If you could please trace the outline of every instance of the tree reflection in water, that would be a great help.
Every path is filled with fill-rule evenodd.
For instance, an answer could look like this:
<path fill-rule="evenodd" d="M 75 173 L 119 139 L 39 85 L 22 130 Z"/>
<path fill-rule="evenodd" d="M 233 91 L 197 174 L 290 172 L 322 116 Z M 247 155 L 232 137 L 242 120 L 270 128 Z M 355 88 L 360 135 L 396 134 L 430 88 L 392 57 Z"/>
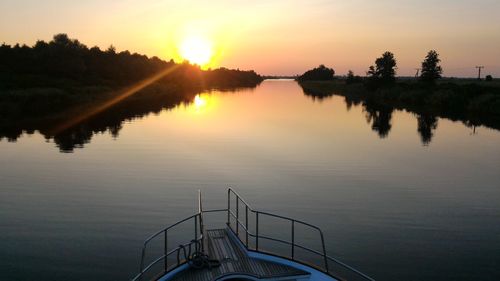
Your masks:
<path fill-rule="evenodd" d="M 185 91 L 176 93 L 170 92 L 165 92 L 145 91 L 137 94 L 124 100 L 117 104 L 70 127 L 60 131 L 54 131 L 54 129 L 70 120 L 74 119 L 84 112 L 87 108 L 72 108 L 68 109 L 63 112 L 49 113 L 39 116 L 24 116 L 21 118 L 14 117 L 10 119 L 8 118 L 0 118 L 0 141 L 4 138 L 11 142 L 15 142 L 23 133 L 32 134 L 36 131 L 40 132 L 45 138 L 48 141 L 52 139 L 61 152 L 72 152 L 76 148 L 82 148 L 85 144 L 89 143 L 94 135 L 100 133 L 109 132 L 114 138 L 118 137 L 121 129 L 124 122 L 145 116 L 152 113 L 158 113 L 164 110 L 170 110 L 182 104 L 192 104 L 199 91 Z M 233 87 L 219 89 L 223 91 L 228 91 L 238 89 Z"/>
<path fill-rule="evenodd" d="M 364 103 L 363 105 L 366 119 L 367 123 L 371 124 L 372 130 L 376 131 L 380 138 L 386 138 L 388 135 L 392 127 L 391 121 L 392 115 L 394 109 L 390 107 L 382 106 L 377 105 L 368 103 Z"/>
<path fill-rule="evenodd" d="M 477 127 L 484 126 L 498 130 L 500 130 L 500 117 L 498 116 L 475 114 L 474 115 L 459 111 L 448 111 L 442 112 L 428 108 L 416 106 L 405 106 L 400 102 L 388 99 L 386 103 L 380 96 L 372 98 L 363 93 L 359 93 L 355 91 L 346 93 L 332 91 L 328 89 L 317 89 L 299 84 L 302 88 L 304 95 L 314 100 L 318 100 L 322 101 L 335 95 L 344 96 L 346 107 L 348 111 L 354 106 L 361 106 L 367 122 L 371 127 L 373 131 L 377 132 L 380 138 L 387 138 L 391 130 L 392 126 L 391 121 L 394 110 L 404 110 L 414 113 L 417 120 L 417 132 L 423 145 L 428 146 L 431 142 L 438 125 L 438 118 L 445 118 L 454 121 L 459 121 L 471 129 L 471 134 L 475 134 Z"/>
<path fill-rule="evenodd" d="M 434 131 L 437 129 L 438 121 L 437 117 L 433 115 L 426 113 L 422 113 L 424 114 L 418 114 L 417 117 L 417 123 L 418 125 L 417 130 L 421 138 L 422 143 L 427 146 L 432 140 L 433 134 L 434 136 Z"/>
<path fill-rule="evenodd" d="M 362 106 L 362 110 L 365 114 L 366 122 L 371 126 L 372 130 L 376 132 L 380 138 L 387 138 L 392 128 L 392 114 L 396 109 L 390 105 L 382 104 L 369 100 L 365 100 L 356 95 L 345 95 L 344 97 L 347 110 L 349 111 L 353 106 Z M 417 121 L 417 131 L 420 136 L 421 141 L 423 145 L 429 145 L 431 141 L 438 124 L 438 120 L 437 116 L 427 113 L 416 113 Z M 302 88 L 305 95 L 315 100 L 323 100 L 334 95 L 333 92 L 326 95 L 321 92 L 317 92 Z M 465 125 L 470 126 L 466 122 Z"/>
<path fill-rule="evenodd" d="M 94 134 L 108 132 L 114 137 L 118 137 L 122 128 L 123 122 L 142 117 L 151 113 L 158 113 L 163 110 L 170 110 L 182 104 L 190 104 L 195 102 L 195 98 L 199 91 L 191 90 L 185 90 L 177 92 L 157 91 L 153 90 L 141 92 L 124 100 L 119 103 L 64 130 L 55 132 L 54 128 L 73 119 L 86 110 L 86 108 L 71 108 L 61 112 L 48 113 L 43 115 L 8 116 L 0 116 L 0 140 L 5 139 L 11 142 L 16 141 L 23 133 L 32 134 L 38 131 L 48 141 L 52 139 L 61 152 L 71 152 L 76 148 L 81 148 L 86 144 L 90 142 Z M 345 103 L 348 111 L 354 106 L 361 106 L 367 122 L 380 138 L 387 138 L 392 128 L 393 111 L 402 109 L 378 102 L 363 99 L 359 96 L 353 95 L 344 95 Z M 417 109 L 412 109 L 417 121 L 417 132 L 423 145 L 428 146 L 432 141 L 438 125 L 438 118 L 447 118 L 454 121 L 459 120 L 472 129 L 473 134 L 476 127 L 484 125 L 484 119 L 454 115 L 441 115 Z M 325 95 L 320 93 L 312 92 L 303 89 L 304 94 L 312 99 L 321 101 L 330 97 L 335 93 Z M 496 120 L 488 120 L 487 126 L 497 129 L 500 128 Z M 233 91 L 239 88 L 227 87 L 218 90 L 227 91 Z"/>

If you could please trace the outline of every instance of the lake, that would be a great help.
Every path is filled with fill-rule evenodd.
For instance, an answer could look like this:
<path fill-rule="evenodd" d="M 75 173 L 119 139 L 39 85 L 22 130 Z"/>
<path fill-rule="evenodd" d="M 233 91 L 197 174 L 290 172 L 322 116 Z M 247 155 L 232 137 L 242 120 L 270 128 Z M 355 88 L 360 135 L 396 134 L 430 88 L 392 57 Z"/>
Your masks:
<path fill-rule="evenodd" d="M 4 138 L 0 143 L 0 280 L 129 280 L 138 272 L 141 242 L 155 231 L 195 212 L 197 191 L 202 190 L 205 208 L 225 208 L 226 189 L 233 186 L 254 208 L 299 218 L 320 226 L 325 232 L 329 253 L 379 280 L 500 280 L 500 132 L 486 127 L 470 127 L 459 122 L 400 111 L 381 112 L 347 102 L 340 95 L 321 99 L 305 95 L 297 82 L 285 80 L 267 80 L 254 89 L 201 93 L 191 101 L 150 113 L 117 120 L 110 126 L 93 129 L 87 124 L 71 135 L 72 142 L 48 138 L 36 131 L 8 141 Z"/>

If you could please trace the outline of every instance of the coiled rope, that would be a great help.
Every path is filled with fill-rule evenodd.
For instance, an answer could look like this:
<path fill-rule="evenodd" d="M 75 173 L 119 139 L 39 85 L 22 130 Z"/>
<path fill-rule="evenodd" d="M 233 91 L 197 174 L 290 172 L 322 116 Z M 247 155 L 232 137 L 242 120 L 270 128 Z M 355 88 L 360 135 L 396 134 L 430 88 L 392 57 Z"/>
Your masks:
<path fill-rule="evenodd" d="M 180 264 L 180 254 L 182 249 L 184 258 L 191 267 L 195 269 L 202 269 L 207 268 L 210 270 L 221 265 L 220 261 L 216 259 L 210 259 L 208 255 L 207 255 L 201 251 L 200 240 L 192 240 L 189 246 L 187 251 L 185 245 L 179 245 L 177 252 L 177 263 Z M 191 255 L 191 246 L 193 243 L 195 246 L 195 251 Z"/>

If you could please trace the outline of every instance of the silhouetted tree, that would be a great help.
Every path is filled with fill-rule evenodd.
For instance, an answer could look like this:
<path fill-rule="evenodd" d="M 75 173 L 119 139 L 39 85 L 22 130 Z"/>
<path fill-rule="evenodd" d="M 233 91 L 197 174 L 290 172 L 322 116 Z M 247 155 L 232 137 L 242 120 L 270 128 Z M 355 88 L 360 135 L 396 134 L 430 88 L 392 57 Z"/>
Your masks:
<path fill-rule="evenodd" d="M 488 75 L 485 77 L 485 81 L 492 81 L 493 79 L 492 75 Z"/>
<path fill-rule="evenodd" d="M 348 70 L 347 77 L 347 79 L 351 79 L 354 78 L 354 72 L 352 70 Z"/>
<path fill-rule="evenodd" d="M 395 68 L 397 64 L 393 53 L 389 52 L 385 52 L 381 57 L 377 58 L 375 62 L 375 66 L 370 66 L 367 75 L 369 75 L 372 81 L 373 81 L 385 84 L 389 84 L 395 82 Z"/>
<path fill-rule="evenodd" d="M 319 81 L 332 80 L 334 77 L 335 71 L 331 68 L 329 68 L 324 65 L 320 65 L 320 66 L 311 70 L 306 71 L 303 75 L 299 76 L 298 79 L 300 81 Z"/>
<path fill-rule="evenodd" d="M 106 51 L 108 53 L 115 54 L 116 52 L 116 48 L 112 45 L 110 45 Z"/>
<path fill-rule="evenodd" d="M 347 84 L 351 84 L 358 83 L 362 82 L 362 78 L 359 76 L 355 76 L 353 71 L 351 70 L 349 70 L 347 74 L 346 81 Z"/>
<path fill-rule="evenodd" d="M 368 75 L 373 78 L 378 78 L 379 76 L 379 75 L 376 70 L 374 66 L 372 66 L 374 65 L 370 66 L 368 72 L 367 70 L 367 75 Z"/>
<path fill-rule="evenodd" d="M 439 55 L 436 51 L 432 50 L 430 51 L 429 51 L 426 57 L 422 63 L 422 68 L 420 78 L 421 81 L 432 83 L 436 80 L 440 78 L 441 78 L 442 70 L 441 66 L 439 64 L 441 60 L 439 59 Z"/>

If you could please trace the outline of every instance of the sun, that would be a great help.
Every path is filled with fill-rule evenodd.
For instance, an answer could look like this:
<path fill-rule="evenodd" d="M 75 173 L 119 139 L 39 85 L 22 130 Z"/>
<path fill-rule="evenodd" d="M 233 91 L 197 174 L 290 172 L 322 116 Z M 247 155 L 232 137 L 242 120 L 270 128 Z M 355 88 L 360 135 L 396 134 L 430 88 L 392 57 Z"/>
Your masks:
<path fill-rule="evenodd" d="M 201 66 L 205 66 L 210 63 L 213 55 L 212 44 L 209 40 L 201 37 L 187 37 L 181 42 L 180 47 L 180 54 L 183 59 L 187 60 L 192 63 Z"/>

